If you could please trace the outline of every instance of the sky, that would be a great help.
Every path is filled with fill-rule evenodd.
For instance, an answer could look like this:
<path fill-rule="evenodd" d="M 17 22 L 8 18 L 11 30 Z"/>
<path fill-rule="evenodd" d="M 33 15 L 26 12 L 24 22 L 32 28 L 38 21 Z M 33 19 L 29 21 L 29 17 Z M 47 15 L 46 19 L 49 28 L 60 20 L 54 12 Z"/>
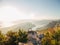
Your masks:
<path fill-rule="evenodd" d="M 37 20 L 50 19 L 60 19 L 60 0 L 0 0 L 0 25 L 3 25 L 4 27 L 12 25 L 14 25 L 10 22 L 14 21 L 28 19 Z"/>

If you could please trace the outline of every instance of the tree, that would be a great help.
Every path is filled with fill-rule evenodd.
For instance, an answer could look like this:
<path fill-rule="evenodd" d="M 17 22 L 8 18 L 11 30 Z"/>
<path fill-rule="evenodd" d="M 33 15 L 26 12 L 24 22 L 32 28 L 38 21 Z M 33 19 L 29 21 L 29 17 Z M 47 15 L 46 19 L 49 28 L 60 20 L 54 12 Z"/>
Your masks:
<path fill-rule="evenodd" d="M 18 42 L 25 43 L 26 43 L 28 39 L 27 38 L 27 32 L 22 30 L 19 30 L 18 33 Z"/>
<path fill-rule="evenodd" d="M 56 32 L 52 35 L 53 39 L 57 40 L 56 41 L 56 45 L 60 45 L 59 41 L 60 43 L 60 30 L 56 30 L 58 31 L 54 31 Z"/>
<path fill-rule="evenodd" d="M 17 32 L 8 31 L 7 34 L 6 34 L 8 39 L 6 45 L 17 45 L 18 44 L 17 37 Z"/>
<path fill-rule="evenodd" d="M 4 45 L 3 41 L 4 43 L 4 36 L 0 30 L 0 45 Z"/>
<path fill-rule="evenodd" d="M 51 40 L 52 38 L 49 32 L 47 32 L 44 36 L 44 38 L 42 40 L 42 45 L 51 45 Z"/>

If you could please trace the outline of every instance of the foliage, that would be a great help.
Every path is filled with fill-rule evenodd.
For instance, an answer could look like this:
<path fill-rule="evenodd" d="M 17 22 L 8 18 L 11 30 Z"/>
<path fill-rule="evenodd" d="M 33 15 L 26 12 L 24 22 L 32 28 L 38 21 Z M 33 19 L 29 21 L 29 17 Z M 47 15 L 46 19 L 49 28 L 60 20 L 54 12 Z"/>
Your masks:
<path fill-rule="evenodd" d="M 28 39 L 27 38 L 27 33 L 25 31 L 19 30 L 18 35 L 18 41 L 24 43 L 26 43 Z"/>
<path fill-rule="evenodd" d="M 6 43 L 8 43 L 5 45 L 17 45 L 18 44 L 17 41 L 18 43 L 17 38 L 17 32 L 8 31 L 6 35 L 7 35 L 7 39 L 8 39 Z M 13 43 L 12 44 L 12 42 L 13 42 Z"/>
<path fill-rule="evenodd" d="M 0 30 L 0 45 L 18 45 L 19 42 L 26 43 L 27 41 L 27 33 L 24 31 L 19 30 L 19 31 L 16 32 L 10 31 L 7 32 L 6 35 L 2 34 Z"/>
<path fill-rule="evenodd" d="M 27 32 L 23 30 L 20 30 L 16 32 L 10 31 L 7 32 L 6 35 L 4 34 L 0 31 L 0 45 L 18 45 L 19 42 L 23 43 L 27 43 L 28 39 L 28 37 L 27 39 L 28 33 Z M 44 33 L 44 36 L 40 41 L 42 45 L 60 45 L 60 30 L 58 30 L 53 33 L 50 32 Z"/>
<path fill-rule="evenodd" d="M 0 30 L 0 45 L 5 45 L 3 44 L 4 40 L 4 36 Z"/>
<path fill-rule="evenodd" d="M 55 33 L 53 33 L 53 34 L 48 32 L 45 35 L 44 38 L 42 39 L 42 45 L 60 45 L 60 30 L 55 31 Z M 52 34 L 52 35 L 51 35 Z"/>

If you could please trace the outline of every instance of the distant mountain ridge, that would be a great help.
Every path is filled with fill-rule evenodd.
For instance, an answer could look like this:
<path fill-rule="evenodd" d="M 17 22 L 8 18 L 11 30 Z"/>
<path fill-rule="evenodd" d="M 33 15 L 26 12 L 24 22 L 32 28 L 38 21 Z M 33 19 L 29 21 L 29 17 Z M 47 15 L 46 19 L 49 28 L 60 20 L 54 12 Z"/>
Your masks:
<path fill-rule="evenodd" d="M 59 26 L 60 26 L 60 20 L 55 20 L 57 21 L 54 20 L 52 21 L 46 25 L 42 27 L 37 28 L 36 30 L 42 30 L 50 28 L 54 28 L 56 25 Z"/>
<path fill-rule="evenodd" d="M 2 30 L 3 33 L 5 33 L 10 30 L 17 31 L 20 29 L 26 30 L 26 31 L 30 29 L 35 30 L 40 30 L 48 28 L 53 27 L 58 23 L 60 24 L 60 20 L 35 20 L 37 21 L 34 20 L 32 21 L 26 21 L 22 23 L 18 23 L 10 27 L 2 28 L 0 30 Z"/>

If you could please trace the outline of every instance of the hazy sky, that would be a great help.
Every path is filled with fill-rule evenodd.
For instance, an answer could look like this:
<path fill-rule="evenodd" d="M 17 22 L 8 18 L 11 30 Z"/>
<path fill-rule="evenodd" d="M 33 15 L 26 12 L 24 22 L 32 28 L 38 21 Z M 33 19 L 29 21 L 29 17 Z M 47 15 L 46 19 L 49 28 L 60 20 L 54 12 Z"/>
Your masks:
<path fill-rule="evenodd" d="M 45 19 L 59 19 L 60 17 L 60 0 L 0 0 L 0 21 L 4 22 L 5 24 L 6 25 L 10 24 L 8 22 L 19 20 L 24 19 L 36 19 L 40 20 Z M 8 23 L 8 24 L 7 24 L 7 23 Z"/>

